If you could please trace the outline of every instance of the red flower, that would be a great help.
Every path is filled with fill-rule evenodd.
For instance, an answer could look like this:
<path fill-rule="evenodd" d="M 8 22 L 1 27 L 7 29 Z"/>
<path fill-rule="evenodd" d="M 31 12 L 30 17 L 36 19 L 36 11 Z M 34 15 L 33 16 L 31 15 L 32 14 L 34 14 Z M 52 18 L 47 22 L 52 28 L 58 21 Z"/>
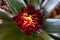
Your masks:
<path fill-rule="evenodd" d="M 35 32 L 39 30 L 42 26 L 44 23 L 44 18 L 43 20 L 44 16 L 43 13 L 43 9 L 37 10 L 35 10 L 35 7 L 31 5 L 26 6 L 28 7 L 23 7 L 22 9 L 22 13 L 17 14 L 14 18 L 13 16 L 13 20 L 15 21 L 18 26 L 18 28 L 19 28 L 28 35 L 29 35 L 33 32 Z"/>

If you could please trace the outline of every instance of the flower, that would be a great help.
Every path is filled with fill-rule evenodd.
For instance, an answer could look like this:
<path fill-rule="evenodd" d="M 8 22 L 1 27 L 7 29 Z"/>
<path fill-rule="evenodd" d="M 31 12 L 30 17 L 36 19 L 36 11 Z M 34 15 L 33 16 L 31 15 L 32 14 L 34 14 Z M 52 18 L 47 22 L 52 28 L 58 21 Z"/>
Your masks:
<path fill-rule="evenodd" d="M 36 10 L 34 6 L 31 4 L 30 4 L 26 7 L 22 7 L 22 13 L 20 13 L 13 17 L 13 21 L 15 21 L 18 26 L 18 28 L 22 30 L 22 31 L 26 33 L 26 35 L 29 35 L 33 32 L 39 31 L 39 29 L 43 26 L 44 22 L 44 20 L 43 9 Z"/>

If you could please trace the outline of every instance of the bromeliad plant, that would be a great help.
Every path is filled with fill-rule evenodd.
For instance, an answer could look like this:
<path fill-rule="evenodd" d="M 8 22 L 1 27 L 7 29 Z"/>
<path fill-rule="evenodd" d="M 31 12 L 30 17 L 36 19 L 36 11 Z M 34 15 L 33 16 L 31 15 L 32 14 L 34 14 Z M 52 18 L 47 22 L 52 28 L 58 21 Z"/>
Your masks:
<path fill-rule="evenodd" d="M 40 0 L 6 0 L 6 2 L 10 8 L 10 9 L 12 11 L 10 14 L 8 12 L 5 11 L 4 10 L 0 9 L 0 14 L 2 17 L 4 19 L 5 18 L 7 21 L 11 22 L 13 25 L 11 25 L 13 27 L 13 29 L 11 29 L 12 30 L 12 32 L 15 32 L 15 33 L 12 34 L 10 34 L 10 32 L 8 33 L 8 35 L 6 36 L 6 33 L 5 33 L 5 36 L 7 37 L 8 35 L 14 35 L 13 38 L 14 38 L 13 40 L 38 40 L 39 39 L 39 40 L 42 40 L 42 39 L 40 39 L 39 38 L 37 39 L 37 36 L 42 37 L 43 38 L 43 40 L 55 40 L 50 37 L 45 33 L 45 30 L 51 31 L 47 29 L 44 29 L 44 28 L 48 28 L 48 26 L 46 26 L 46 23 L 48 25 L 47 23 L 51 22 L 51 24 L 54 19 L 51 21 L 51 19 L 47 19 L 47 21 L 45 20 L 47 18 L 47 16 L 49 14 L 49 12 L 51 12 L 51 10 L 48 9 L 48 7 L 49 5 L 47 5 L 47 3 L 50 4 L 48 2 L 52 2 L 47 0 L 45 1 L 44 2 L 43 4 L 41 3 L 42 2 L 42 0 L 40 1 Z M 59 3 L 59 0 L 55 6 L 53 6 L 54 8 L 51 8 L 51 9 L 54 9 L 56 5 Z M 26 35 L 22 34 L 23 31 Z M 12 40 L 12 38 L 10 38 L 10 37 L 13 37 L 11 36 L 9 37 L 10 38 L 10 40 Z M 48 9 L 48 13 L 46 13 L 47 9 Z M 18 30 L 19 29 L 19 31 L 16 32 L 16 29 Z M 16 25 L 18 28 L 15 28 Z M 22 38 L 19 37 L 23 36 Z M 28 35 L 26 38 L 26 35 Z M 9 40 L 8 38 L 6 40 Z M 15 31 L 13 31 L 14 29 Z M 29 37 L 31 35 L 31 37 Z M 17 38 L 16 36 L 18 36 Z M 29 38 L 27 38 L 28 36 Z M 46 36 L 47 38 L 45 38 Z M 14 24 L 14 27 L 13 27 Z M 25 3 L 25 2 L 27 2 Z M 20 31 L 20 30 L 22 30 Z M 21 33 L 19 34 L 19 33 Z M 39 2 L 38 2 L 39 1 Z M 46 4 L 46 5 L 45 4 Z M 5 13 L 5 14 L 4 13 Z M 57 19 L 56 19 L 57 20 Z M 51 26 L 51 25 L 50 25 Z M 14 28 L 15 28 L 15 29 Z M 53 32 L 53 31 L 52 31 Z M 15 34 L 16 33 L 16 34 Z M 38 33 L 38 34 L 37 34 Z M 14 34 L 15 34 L 15 35 Z M 15 36 L 15 37 L 14 37 Z M 33 36 L 33 37 L 32 37 Z"/>

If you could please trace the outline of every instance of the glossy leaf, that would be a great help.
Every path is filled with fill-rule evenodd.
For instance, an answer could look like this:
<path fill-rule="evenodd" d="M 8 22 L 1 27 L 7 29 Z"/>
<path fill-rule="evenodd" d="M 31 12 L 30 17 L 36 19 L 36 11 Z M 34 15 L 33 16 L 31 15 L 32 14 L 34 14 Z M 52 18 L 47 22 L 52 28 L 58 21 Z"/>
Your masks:
<path fill-rule="evenodd" d="M 10 19 L 14 16 L 10 13 L 9 13 L 2 9 L 0 9 L 0 18 L 1 18 L 5 20 L 12 20 Z"/>
<path fill-rule="evenodd" d="M 15 15 L 20 12 L 21 12 L 21 7 L 24 6 L 26 7 L 26 5 L 24 1 L 22 0 L 6 0 L 11 9 L 13 14 Z"/>
<path fill-rule="evenodd" d="M 46 17 L 50 15 L 52 11 L 57 7 L 55 6 L 59 6 L 58 5 L 60 1 L 60 0 L 56 1 L 58 0 L 48 0 L 46 4 L 44 5 L 45 11 L 45 15 Z"/>
<path fill-rule="evenodd" d="M 47 33 L 60 33 L 60 19 L 46 19 L 46 23 L 44 27 L 45 27 Z"/>
<path fill-rule="evenodd" d="M 42 7 L 44 7 L 48 1 L 49 0 L 44 0 L 44 1 L 41 6 Z"/>

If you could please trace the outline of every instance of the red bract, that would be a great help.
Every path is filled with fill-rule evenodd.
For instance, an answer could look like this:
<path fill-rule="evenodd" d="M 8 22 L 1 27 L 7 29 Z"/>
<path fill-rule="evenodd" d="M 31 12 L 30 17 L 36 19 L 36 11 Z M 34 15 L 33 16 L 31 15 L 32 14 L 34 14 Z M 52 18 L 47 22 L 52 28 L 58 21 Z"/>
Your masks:
<path fill-rule="evenodd" d="M 37 10 L 35 10 L 35 7 L 31 5 L 26 6 L 28 7 L 23 7 L 22 9 L 22 13 L 17 14 L 14 18 L 13 16 L 13 20 L 15 21 L 18 26 L 18 28 L 19 28 L 28 35 L 29 35 L 33 32 L 39 31 L 39 30 L 42 26 L 44 24 L 44 20 L 43 17 L 44 19 L 43 13 L 43 9 Z"/>

